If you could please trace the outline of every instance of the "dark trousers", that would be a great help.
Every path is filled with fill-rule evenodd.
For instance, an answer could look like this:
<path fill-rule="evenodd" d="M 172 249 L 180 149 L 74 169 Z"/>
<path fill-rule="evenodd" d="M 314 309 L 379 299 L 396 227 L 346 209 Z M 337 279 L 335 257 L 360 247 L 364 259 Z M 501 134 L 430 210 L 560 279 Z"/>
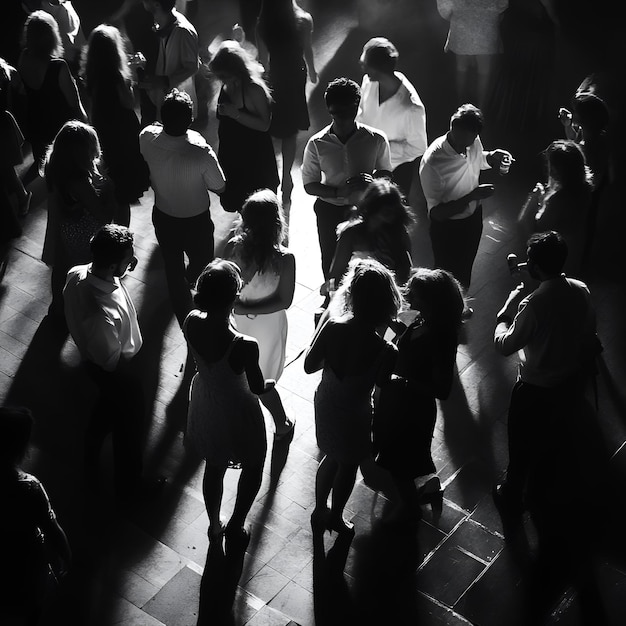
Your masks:
<path fill-rule="evenodd" d="M 314 204 L 314 210 L 316 215 L 317 221 L 318 236 L 320 248 L 323 275 L 325 280 L 327 280 L 335 251 L 337 240 L 337 226 L 348 218 L 352 206 L 336 206 L 318 198 Z"/>
<path fill-rule="evenodd" d="M 173 309 L 178 321 L 181 326 L 192 307 L 192 301 L 190 289 L 202 271 L 214 256 L 214 225 L 208 211 L 197 216 L 188 218 L 178 218 L 167 215 L 161 211 L 155 206 L 153 212 L 153 223 L 157 240 L 164 260 L 165 271 L 169 294 Z M 185 266 L 185 253 L 189 261 L 187 268 Z"/>
<path fill-rule="evenodd" d="M 513 387 L 508 414 L 508 436 L 509 462 L 507 470 L 507 491 L 515 501 L 522 502 L 528 481 L 532 478 L 533 470 L 539 470 L 546 462 L 546 455 L 553 457 L 559 452 L 553 449 L 560 442 L 568 448 L 572 433 L 578 430 L 589 405 L 585 398 L 586 379 L 582 376 L 578 376 L 558 386 L 547 388 L 534 385 L 518 380 Z"/>
<path fill-rule="evenodd" d="M 85 465 L 88 477 L 97 481 L 99 460 L 103 443 L 107 435 L 111 434 L 112 438 L 114 461 L 115 491 L 119 495 L 132 492 L 137 485 L 141 476 L 143 464 L 142 459 L 143 449 L 145 404 L 141 381 L 136 371 L 136 363 L 132 360 L 120 363 L 114 372 L 109 372 L 90 362 L 84 364 L 85 370 L 98 388 L 98 399 L 87 426 L 85 438 Z"/>
<path fill-rule="evenodd" d="M 430 235 L 434 258 L 434 266 L 451 272 L 467 292 L 470 287 L 472 268 L 478 249 L 483 229 L 482 216 L 482 207 L 478 206 L 473 215 L 466 218 L 457 220 L 430 220 Z"/>
<path fill-rule="evenodd" d="M 403 163 L 397 166 L 392 173 L 392 180 L 400 189 L 402 193 L 408 201 L 413 181 L 418 170 L 421 157 L 419 157 L 412 161 Z"/>

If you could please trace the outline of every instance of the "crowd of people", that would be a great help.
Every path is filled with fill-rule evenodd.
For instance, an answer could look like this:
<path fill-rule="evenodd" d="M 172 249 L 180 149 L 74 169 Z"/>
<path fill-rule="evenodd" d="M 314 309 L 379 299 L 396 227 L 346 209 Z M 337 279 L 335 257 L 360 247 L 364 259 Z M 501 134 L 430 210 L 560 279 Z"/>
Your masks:
<path fill-rule="evenodd" d="M 202 114 L 194 80 L 202 63 L 197 31 L 172 0 L 144 0 L 143 9 L 153 25 L 153 47 L 137 48 L 130 17 L 138 7 L 127 1 L 110 21 L 85 34 L 71 2 L 33 2 L 23 27 L 23 43 L 16 67 L 0 59 L 1 202 L 0 267 L 4 272 L 11 240 L 21 236 L 20 220 L 30 209 L 29 184 L 39 175 L 46 180 L 48 214 L 42 260 L 51 267 L 51 318 L 70 333 L 99 397 L 86 429 L 84 470 L 97 485 L 103 439 L 113 434 L 116 496 L 127 503 L 158 496 L 165 480 L 143 476 L 144 405 L 136 362 L 143 340 L 132 298 L 123 277 L 137 265 L 132 228 L 133 207 L 149 187 L 154 191 L 153 222 L 173 311 L 194 360 L 184 448 L 205 462 L 203 485 L 211 550 L 244 550 L 250 537 L 246 521 L 260 486 L 268 446 L 263 407 L 272 415 L 275 446 L 294 435 L 295 417 L 287 414 L 276 385 L 285 367 L 288 311 L 293 299 L 297 273 L 294 253 L 287 246 L 297 133 L 310 128 L 305 82 L 318 82 L 312 43 L 314 19 L 293 0 L 263 0 L 253 41 L 223 40 L 204 67 L 220 85 L 216 111 L 219 144 L 215 150 L 192 124 Z M 431 453 L 438 401 L 449 397 L 461 326 L 474 313 L 466 299 L 483 230 L 482 201 L 494 194 L 494 185 L 481 183 L 481 172 L 493 168 L 505 176 L 515 159 L 505 148 L 484 149 L 480 136 L 486 121 L 480 108 L 461 99 L 445 134 L 427 141 L 426 110 L 416 88 L 396 68 L 400 54 L 385 36 L 366 41 L 361 54 L 362 84 L 346 76 L 330 79 L 323 93 L 330 123 L 309 137 L 301 157 L 302 185 L 314 202 L 324 284 L 322 309 L 303 361 L 306 373 L 322 372 L 314 403 L 317 444 L 323 455 L 317 470 L 311 527 L 316 540 L 327 531 L 352 536 L 355 527 L 344 515 L 360 464 L 370 456 L 391 475 L 398 499 L 388 523 L 410 525 L 421 518 L 421 504 L 441 500 L 443 494 Z M 545 152 L 546 180 L 536 184 L 520 213 L 520 229 L 528 238 L 527 262 L 515 269 L 524 276 L 496 317 L 494 345 L 503 355 L 525 352 L 509 411 L 509 466 L 506 480 L 495 486 L 494 499 L 503 512 L 520 515 L 534 494 L 538 421 L 589 407 L 584 395 L 600 348 L 587 286 L 581 281 L 593 237 L 599 199 L 611 176 L 606 137 L 609 110 L 597 95 L 581 91 L 560 114 L 566 138 L 553 138 Z M 32 523 L 41 533 L 31 532 L 34 569 L 44 541 L 53 541 L 64 567 L 70 563 L 69 547 L 39 481 L 18 468 L 29 438 L 32 418 L 26 409 L 1 409 L 3 480 L 15 498 L 31 498 Z M 446 48 L 456 54 L 461 91 L 474 53 L 482 99 L 493 53 L 499 51 L 496 32 L 488 49 L 465 50 L 455 2 L 440 0 L 439 10 L 452 24 Z M 425 204 L 435 267 L 413 267 L 411 236 L 416 199 Z M 237 216 L 221 258 L 216 258 L 210 194 L 217 194 L 222 209 Z M 241 468 L 234 510 L 226 523 L 219 517 L 226 469 Z M 29 144 L 33 164 L 22 178 L 16 174 Z M 493 20 L 507 7 L 503 0 L 487 4 Z M 563 426 L 558 418 L 547 435 L 555 438 Z M 280 173 L 273 140 L 280 146 Z"/>

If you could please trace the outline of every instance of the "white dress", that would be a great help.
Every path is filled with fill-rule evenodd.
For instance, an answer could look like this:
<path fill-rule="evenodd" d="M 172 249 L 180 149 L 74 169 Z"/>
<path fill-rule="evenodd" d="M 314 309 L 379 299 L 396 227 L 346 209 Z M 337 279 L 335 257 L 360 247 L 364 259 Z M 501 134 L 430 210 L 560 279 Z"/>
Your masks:
<path fill-rule="evenodd" d="M 285 361 L 288 325 L 286 311 L 283 309 L 270 314 L 248 315 L 234 315 L 234 322 L 239 332 L 254 337 L 259 345 L 259 364 L 264 377 L 278 380 L 282 374 Z M 276 270 L 270 269 L 261 273 L 257 271 L 252 276 L 244 285 L 241 291 L 240 300 L 242 304 L 253 304 L 271 297 L 278 289 L 280 277 Z M 238 258 L 233 258 L 232 261 L 239 263 Z"/>

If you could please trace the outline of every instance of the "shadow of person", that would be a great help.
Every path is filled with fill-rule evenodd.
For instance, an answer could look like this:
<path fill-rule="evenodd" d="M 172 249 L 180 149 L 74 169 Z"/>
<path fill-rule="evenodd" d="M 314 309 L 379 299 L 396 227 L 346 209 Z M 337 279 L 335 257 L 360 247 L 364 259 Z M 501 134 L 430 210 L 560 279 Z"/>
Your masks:
<path fill-rule="evenodd" d="M 246 549 L 245 543 L 226 545 L 226 552 L 222 543 L 217 544 L 211 544 L 208 551 L 207 558 L 201 582 L 197 626 L 236 626 L 233 608 L 239 581 L 241 577 Z"/>
<path fill-rule="evenodd" d="M 313 542 L 313 589 L 315 622 L 316 626 L 333 626 L 344 623 L 355 623 L 355 616 L 356 608 L 352 600 L 347 583 L 343 574 L 352 541 L 354 535 L 339 535 L 326 555 L 323 536 L 314 533 Z"/>

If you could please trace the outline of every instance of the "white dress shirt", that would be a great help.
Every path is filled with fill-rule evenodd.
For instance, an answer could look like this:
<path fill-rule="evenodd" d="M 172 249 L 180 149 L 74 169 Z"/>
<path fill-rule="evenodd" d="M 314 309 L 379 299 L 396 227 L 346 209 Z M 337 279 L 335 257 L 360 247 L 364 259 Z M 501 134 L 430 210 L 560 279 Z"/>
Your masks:
<path fill-rule="evenodd" d="M 390 151 L 388 140 L 382 131 L 358 123 L 355 131 L 344 144 L 331 130 L 332 124 L 324 128 L 309 139 L 305 147 L 301 169 L 303 186 L 317 181 L 333 187 L 341 187 L 347 179 L 360 173 L 372 174 L 378 170 L 391 171 Z M 348 198 L 330 198 L 324 198 L 325 202 L 339 206 L 350 204 Z"/>
<path fill-rule="evenodd" d="M 121 359 L 130 359 L 138 352 L 142 345 L 142 338 L 138 323 L 136 309 L 124 284 L 117 278 L 109 282 L 94 275 L 91 271 L 91 264 L 74 266 L 68 273 L 64 290 L 65 314 L 70 333 L 83 359 L 92 362 L 107 371 L 114 371 Z"/>
<path fill-rule="evenodd" d="M 467 148 L 465 154 L 459 154 L 452 146 L 447 139 L 447 135 L 443 135 L 433 141 L 426 151 L 422 159 L 419 170 L 421 183 L 426 200 L 428 211 L 439 204 L 459 199 L 469 193 L 479 185 L 480 172 L 491 167 L 487 161 L 481 140 L 478 136 L 472 145 Z M 463 219 L 472 215 L 478 206 L 479 201 L 471 201 L 462 212 L 448 219 Z"/>
<path fill-rule="evenodd" d="M 360 122 L 383 131 L 386 135 L 390 144 L 391 165 L 393 170 L 403 163 L 412 161 L 423 155 L 427 147 L 426 122 L 425 108 L 415 88 L 401 72 L 394 72 L 395 76 L 402 81 L 395 94 L 380 104 L 379 99 L 379 82 L 370 80 L 368 76 L 364 75 L 361 88 L 361 101 L 356 120 Z"/>
<path fill-rule="evenodd" d="M 207 211 L 210 204 L 209 190 L 221 192 L 225 184 L 225 176 L 212 148 L 198 132 L 189 129 L 183 136 L 169 136 L 160 124 L 154 124 L 143 129 L 140 134 L 140 150 L 149 167 L 151 183 L 155 196 L 155 205 L 162 212 L 173 217 L 185 218 L 199 215 Z"/>

